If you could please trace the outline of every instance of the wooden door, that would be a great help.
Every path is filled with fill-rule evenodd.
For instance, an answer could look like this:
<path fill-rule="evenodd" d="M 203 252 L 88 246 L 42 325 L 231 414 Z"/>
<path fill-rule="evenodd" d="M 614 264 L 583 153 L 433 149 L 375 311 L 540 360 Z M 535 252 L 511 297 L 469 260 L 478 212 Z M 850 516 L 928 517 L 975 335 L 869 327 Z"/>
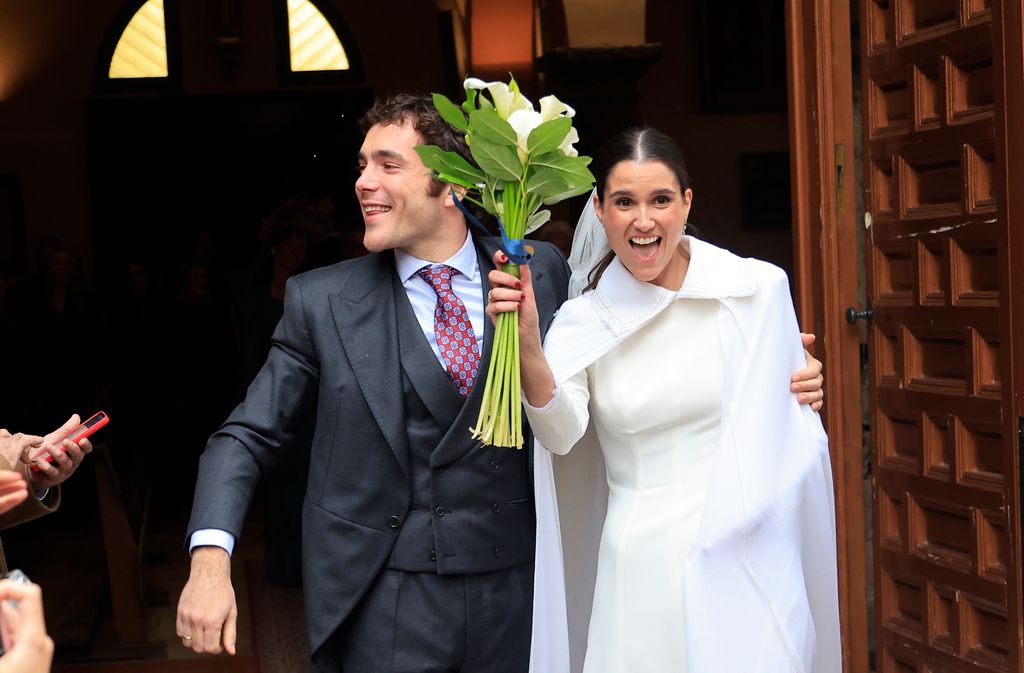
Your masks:
<path fill-rule="evenodd" d="M 993 0 L 861 0 L 861 33 L 867 293 L 875 315 L 869 334 L 873 478 L 876 668 L 880 672 L 1020 671 L 1021 633 L 1017 437 L 1004 413 L 1011 408 L 1007 350 L 1014 338 L 1012 321 L 1006 319 L 1007 267 L 1005 197 L 1003 133 L 996 130 L 1003 111 L 997 80 L 1003 57 L 993 20 Z"/>
<path fill-rule="evenodd" d="M 793 284 L 801 327 L 819 336 L 814 352 L 826 365 L 826 401 L 823 414 L 829 440 L 836 499 L 838 565 L 844 673 L 865 673 L 868 669 L 868 648 L 863 461 L 859 328 L 848 325 L 843 318 L 844 307 L 859 304 L 857 248 L 856 193 L 850 28 L 851 10 L 849 0 L 786 0 L 786 21 L 794 250 Z"/>

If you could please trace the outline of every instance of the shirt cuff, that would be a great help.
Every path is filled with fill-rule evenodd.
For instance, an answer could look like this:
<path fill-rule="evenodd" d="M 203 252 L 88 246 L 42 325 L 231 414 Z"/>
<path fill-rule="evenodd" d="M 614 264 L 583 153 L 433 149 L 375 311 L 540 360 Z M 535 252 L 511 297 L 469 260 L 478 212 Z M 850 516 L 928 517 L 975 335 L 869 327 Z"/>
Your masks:
<path fill-rule="evenodd" d="M 531 411 L 542 414 L 546 413 L 554 407 L 559 394 L 559 389 L 557 383 L 552 393 L 552 397 L 543 407 L 536 407 L 531 404 L 526 397 L 525 392 L 521 394 L 523 406 Z"/>
<path fill-rule="evenodd" d="M 191 537 L 189 547 L 189 553 L 191 554 L 194 548 L 200 546 L 215 546 L 225 549 L 230 556 L 232 554 L 235 541 L 235 536 L 226 531 L 218 529 L 199 529 L 194 532 Z"/>

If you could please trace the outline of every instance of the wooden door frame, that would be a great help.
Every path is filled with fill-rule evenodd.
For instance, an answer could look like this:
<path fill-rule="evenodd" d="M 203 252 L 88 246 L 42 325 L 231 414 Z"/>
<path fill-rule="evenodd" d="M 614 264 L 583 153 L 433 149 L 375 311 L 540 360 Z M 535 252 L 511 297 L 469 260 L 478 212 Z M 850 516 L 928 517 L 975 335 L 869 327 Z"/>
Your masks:
<path fill-rule="evenodd" d="M 868 670 L 867 576 L 863 471 L 863 446 L 861 417 L 860 327 L 847 325 L 842 315 L 846 306 L 859 306 L 855 189 L 859 189 L 854 168 L 860 159 L 854 149 L 849 0 L 785 0 L 794 253 L 794 286 L 798 314 L 803 329 L 819 336 L 815 352 L 825 364 L 826 384 L 825 424 L 829 434 L 835 489 L 841 625 L 845 673 L 861 673 Z M 843 176 L 837 173 L 843 158 Z"/>
<path fill-rule="evenodd" d="M 1000 282 L 1006 293 L 1001 299 L 1000 332 L 1008 337 L 1006 343 L 1001 344 L 1001 378 L 1003 387 L 1003 437 L 1015 439 L 1016 450 L 1007 451 L 1003 472 L 1011 483 L 1007 505 L 1007 522 L 1009 545 L 1005 558 L 1008 565 L 1007 580 L 1007 618 L 1012 623 L 1024 625 L 1020 568 L 1022 568 L 1021 501 L 1021 453 L 1024 449 L 1024 302 L 1024 198 L 1020 185 L 1024 177 L 1024 0 L 996 0 L 993 4 L 993 52 L 996 143 L 996 185 L 998 220 L 1003 223 L 1000 241 Z M 1008 634 L 1009 670 L 1018 671 L 1024 667 L 1024 626 L 1015 634 Z"/>

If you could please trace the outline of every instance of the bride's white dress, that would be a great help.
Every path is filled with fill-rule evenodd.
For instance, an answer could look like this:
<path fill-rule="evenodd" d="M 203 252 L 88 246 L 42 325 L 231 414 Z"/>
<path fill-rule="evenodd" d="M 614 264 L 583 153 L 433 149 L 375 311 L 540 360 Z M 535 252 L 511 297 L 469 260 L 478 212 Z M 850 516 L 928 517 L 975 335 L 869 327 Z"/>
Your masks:
<path fill-rule="evenodd" d="M 540 409 L 524 406 L 535 433 L 535 483 L 538 524 L 531 671 L 545 673 L 587 672 L 788 673 L 834 673 L 842 669 L 831 461 L 820 419 L 789 392 L 790 374 L 803 365 L 787 278 L 779 268 L 685 237 L 690 260 L 684 284 L 677 293 L 637 279 L 614 258 L 594 290 L 565 302 L 546 336 L 544 348 L 557 388 L 552 401 Z"/>
<path fill-rule="evenodd" d="M 529 415 L 535 434 L 547 446 L 549 437 L 556 447 L 561 428 L 578 424 L 580 415 L 590 412 L 607 465 L 609 501 L 602 534 L 584 673 L 672 673 L 686 671 L 686 645 L 684 634 L 683 570 L 686 556 L 698 530 L 718 440 L 724 371 L 718 331 L 719 301 L 680 298 L 648 324 L 575 377 L 563 383 L 553 408 Z"/>

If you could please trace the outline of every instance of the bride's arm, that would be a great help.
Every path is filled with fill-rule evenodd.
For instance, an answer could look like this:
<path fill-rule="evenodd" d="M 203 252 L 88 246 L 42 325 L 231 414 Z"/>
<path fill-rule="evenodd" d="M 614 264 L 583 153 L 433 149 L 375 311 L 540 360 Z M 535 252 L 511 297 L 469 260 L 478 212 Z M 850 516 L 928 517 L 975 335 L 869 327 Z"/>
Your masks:
<path fill-rule="evenodd" d="M 497 269 L 491 271 L 488 277 L 492 287 L 488 295 L 486 314 L 494 322 L 501 313 L 519 310 L 519 329 L 522 388 L 527 416 L 535 435 L 545 447 L 556 453 L 566 454 L 587 428 L 589 395 L 585 371 L 565 382 L 556 390 L 555 380 L 543 350 L 530 268 L 527 264 L 520 267 L 520 279 L 499 269 L 508 259 L 498 250 L 494 258 Z"/>
<path fill-rule="evenodd" d="M 531 428 L 535 436 L 545 448 L 554 453 L 561 455 L 566 455 L 585 433 L 589 420 L 589 393 L 587 372 L 585 369 L 558 386 L 548 404 L 539 408 L 531 405 L 528 400 L 524 400 L 524 408 Z"/>

